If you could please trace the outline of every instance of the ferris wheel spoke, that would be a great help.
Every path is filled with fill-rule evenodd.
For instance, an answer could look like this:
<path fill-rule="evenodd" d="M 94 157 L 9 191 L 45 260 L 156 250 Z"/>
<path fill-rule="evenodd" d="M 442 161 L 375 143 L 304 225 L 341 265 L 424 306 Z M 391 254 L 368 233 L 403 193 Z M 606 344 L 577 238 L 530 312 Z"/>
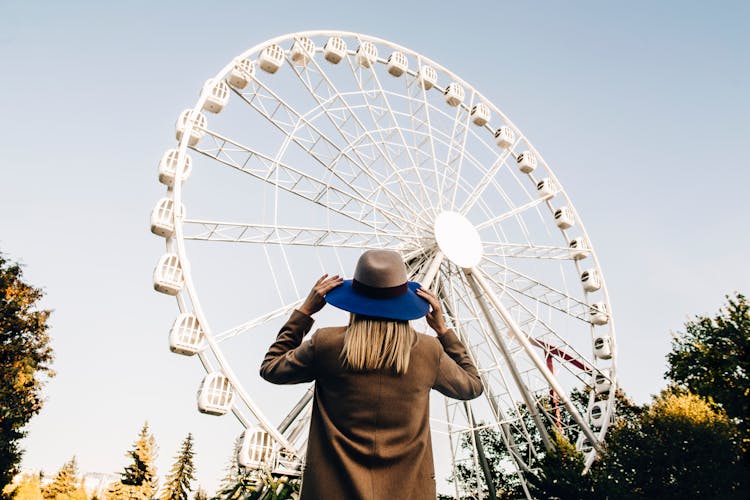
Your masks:
<path fill-rule="evenodd" d="M 475 290 L 478 301 L 483 304 L 487 301 L 492 308 L 502 319 L 515 338 L 522 346 L 527 355 L 533 362 L 538 372 L 540 372 L 562 404 L 568 411 L 592 445 L 597 451 L 601 451 L 601 445 L 588 424 L 573 404 L 567 393 L 534 349 L 527 335 L 523 332 L 507 310 L 499 300 L 481 272 L 478 268 L 464 270 L 467 279 Z"/>
<path fill-rule="evenodd" d="M 499 375 L 498 380 L 503 390 L 499 395 L 495 389 L 497 382 L 492 382 L 489 377 L 489 369 L 480 370 L 480 376 L 484 389 L 485 397 L 494 416 L 495 421 L 500 423 L 501 437 L 506 447 L 519 468 L 529 472 L 530 470 L 524 458 L 520 455 L 518 446 L 508 423 L 511 419 L 507 415 L 498 401 L 503 394 L 510 394 L 510 387 L 501 367 L 501 363 L 497 356 L 497 351 L 493 349 L 488 349 L 492 357 L 495 368 L 493 372 Z M 453 280 L 448 279 L 449 286 L 442 285 L 439 296 L 447 314 L 451 319 L 456 328 L 456 332 L 464 345 L 472 347 L 472 342 L 462 326 L 461 322 L 455 312 L 460 308 L 456 301 L 468 295 L 465 290 L 461 290 L 462 294 L 455 293 Z M 476 303 L 466 302 L 465 304 L 477 319 L 481 314 L 476 309 Z M 488 339 L 492 336 L 484 329 L 485 324 L 479 323 L 484 339 Z M 473 349 L 469 348 L 469 352 L 475 365 L 479 365 Z M 528 431 L 520 418 L 523 435 L 528 436 Z M 534 458 L 537 451 L 531 446 Z M 511 411 L 518 411 L 514 404 Z M 452 302 L 449 297 L 455 298 Z M 521 416 L 517 414 L 514 419 Z"/>
<path fill-rule="evenodd" d="M 215 139 L 216 146 L 212 148 L 193 147 L 194 150 L 225 165 L 251 175 L 260 180 L 326 208 L 377 230 L 402 229 L 406 227 L 413 226 L 414 222 L 388 211 L 368 199 L 359 197 L 333 186 L 329 183 L 276 160 L 265 154 L 227 138 L 221 136 L 213 131 L 205 131 Z M 373 216 L 379 216 L 388 219 L 372 221 Z"/>
<path fill-rule="evenodd" d="M 513 145 L 500 155 L 492 165 L 484 174 L 482 178 L 476 185 L 462 205 L 458 210 L 459 213 L 464 214 L 468 213 L 477 201 L 483 196 L 486 189 L 492 184 L 493 184 L 497 174 L 502 167 L 507 165 L 507 160 L 511 155 L 515 160 L 515 155 L 513 152 Z"/>
<path fill-rule="evenodd" d="M 453 122 L 453 127 L 449 142 L 449 146 L 445 163 L 446 167 L 443 179 L 444 186 L 441 190 L 445 192 L 451 187 L 445 185 L 448 178 L 447 173 L 450 169 L 454 172 L 451 176 L 456 180 L 453 189 L 453 194 L 450 201 L 450 208 L 454 209 L 460 178 L 461 180 L 461 169 L 463 164 L 465 147 L 470 127 L 471 119 L 469 111 L 473 105 L 476 94 L 472 92 L 469 106 L 462 104 L 457 107 Z"/>
<path fill-rule="evenodd" d="M 230 338 L 240 335 L 277 318 L 289 315 L 295 309 L 302 304 L 304 299 L 300 298 L 277 309 L 262 315 L 223 331 L 214 336 L 213 340 L 217 343 L 222 342 Z"/>
<path fill-rule="evenodd" d="M 488 277 L 495 285 L 498 290 L 506 288 L 526 297 L 590 324 L 590 308 L 588 304 L 562 291 L 547 285 L 534 278 L 513 269 L 492 258 L 485 256 L 483 261 L 490 270 L 486 271 Z"/>
<path fill-rule="evenodd" d="M 500 352 L 513 378 L 516 388 L 519 392 L 532 418 L 546 450 L 552 450 L 553 446 L 546 428 L 539 413 L 536 401 L 528 387 L 514 359 L 511 351 L 496 322 L 479 283 L 473 277 L 471 273 L 465 272 L 464 275 L 478 307 L 487 326 L 489 337 Z"/>
<path fill-rule="evenodd" d="M 407 182 L 403 177 L 402 171 L 414 170 L 416 177 L 416 185 L 421 187 L 422 200 L 417 200 L 423 211 L 428 207 L 433 210 L 433 204 L 425 182 L 421 176 L 420 171 L 408 145 L 402 128 L 399 124 L 387 93 L 384 89 L 374 67 L 366 68 L 357 68 L 351 58 L 347 58 L 347 62 L 356 82 L 364 97 L 373 96 L 368 101 L 368 110 L 376 128 L 381 131 L 381 140 L 385 141 L 382 131 L 390 128 L 382 125 L 384 118 L 388 118 L 392 125 L 390 129 L 395 131 L 398 136 L 403 152 L 406 153 L 409 169 L 400 169 L 393 166 L 393 173 L 397 175 L 401 182 Z M 383 109 L 379 117 L 375 114 L 378 109 Z M 362 73 L 368 74 L 369 78 L 362 78 Z M 378 106 L 377 99 L 382 101 L 382 105 Z M 386 145 L 385 151 L 389 150 Z"/>
<path fill-rule="evenodd" d="M 522 205 L 516 207 L 497 216 L 491 218 L 477 225 L 475 229 L 480 230 L 499 223 L 509 218 L 517 216 L 527 211 L 545 203 L 552 198 L 552 195 L 546 195 L 530 201 Z"/>
<path fill-rule="evenodd" d="M 383 182 L 378 179 L 373 170 L 356 146 L 344 132 L 343 127 L 338 129 L 348 148 L 343 149 L 308 118 L 309 112 L 305 114 L 298 111 L 267 86 L 258 80 L 253 80 L 252 89 L 245 92 L 233 91 L 257 112 L 280 130 L 293 142 L 362 198 L 370 197 L 377 193 L 381 193 L 388 199 L 392 206 L 398 206 L 397 198 Z M 355 182 L 362 173 L 375 185 L 370 193 L 361 192 Z M 333 112 L 324 106 L 320 106 L 327 115 Z M 349 172 L 344 170 L 342 162 L 350 166 Z M 356 159 L 347 151 L 352 151 L 357 158 Z"/>
<path fill-rule="evenodd" d="M 185 226 L 184 240 L 287 245 L 296 245 L 314 247 L 356 248 L 360 249 L 368 248 L 386 248 L 397 249 L 413 239 L 413 235 L 382 232 L 343 230 L 324 228 L 257 224 L 185 219 L 183 222 Z"/>
<path fill-rule="evenodd" d="M 552 260 L 574 260 L 571 249 L 567 247 L 513 243 L 483 242 L 484 255 L 491 258 L 522 258 Z"/>
<path fill-rule="evenodd" d="M 294 67 L 294 72 L 310 94 L 323 109 L 331 122 L 347 141 L 351 141 L 355 137 L 362 136 L 366 137 L 371 145 L 388 165 L 399 181 L 399 185 L 401 192 L 397 194 L 400 199 L 416 199 L 424 213 L 425 209 L 409 185 L 402 177 L 399 169 L 387 148 L 382 145 L 380 141 L 376 140 L 369 128 L 365 126 L 359 116 L 346 101 L 317 61 L 313 59 L 311 63 L 301 68 Z M 356 132 L 347 138 L 343 132 L 347 126 L 355 128 Z M 342 114 L 331 113 L 331 108 L 338 106 L 347 111 Z M 368 113 L 373 113 L 373 106 L 367 106 Z M 423 220 L 423 216 L 419 213 L 418 218 Z"/>

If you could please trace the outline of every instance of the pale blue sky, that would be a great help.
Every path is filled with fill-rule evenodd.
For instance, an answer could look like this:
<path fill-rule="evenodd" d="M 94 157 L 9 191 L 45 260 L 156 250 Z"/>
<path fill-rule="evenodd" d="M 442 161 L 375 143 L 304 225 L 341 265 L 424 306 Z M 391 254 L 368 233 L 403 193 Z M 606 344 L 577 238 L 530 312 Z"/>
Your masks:
<path fill-rule="evenodd" d="M 586 224 L 606 276 L 618 329 L 620 383 L 640 403 L 661 389 L 671 330 L 679 330 L 690 314 L 715 312 L 733 290 L 748 292 L 750 281 L 747 193 L 750 177 L 747 155 L 750 75 L 750 6 L 744 2 L 444 2 L 249 2 L 0 2 L 0 157 L 0 250 L 26 264 L 26 278 L 47 290 L 45 306 L 56 310 L 50 321 L 58 375 L 46 388 L 47 405 L 29 427 L 24 467 L 54 470 L 73 453 L 86 471 L 116 471 L 125 463 L 124 455 L 144 420 L 149 420 L 161 448 L 159 470 L 165 473 L 179 444 L 188 431 L 196 435 L 199 481 L 213 490 L 239 428 L 229 416 L 221 420 L 197 414 L 193 396 L 202 372 L 197 362 L 168 353 L 165 336 L 176 312 L 174 301 L 151 291 L 151 271 L 164 245 L 148 232 L 148 214 L 164 188 L 156 181 L 156 165 L 162 151 L 173 145 L 173 122 L 182 109 L 193 105 L 201 84 L 241 51 L 276 35 L 307 29 L 339 29 L 376 35 L 420 52 L 453 70 L 499 106 L 528 136 L 564 184 Z"/>

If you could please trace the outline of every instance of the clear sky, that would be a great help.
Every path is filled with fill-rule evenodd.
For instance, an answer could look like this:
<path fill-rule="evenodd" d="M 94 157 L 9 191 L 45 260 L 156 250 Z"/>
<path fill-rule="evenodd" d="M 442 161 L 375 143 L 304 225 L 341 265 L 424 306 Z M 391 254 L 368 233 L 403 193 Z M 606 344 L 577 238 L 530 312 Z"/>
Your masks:
<path fill-rule="evenodd" d="M 692 314 L 716 312 L 728 292 L 750 290 L 747 189 L 750 183 L 747 149 L 750 109 L 750 5 L 746 2 L 408 2 L 158 2 L 0 1 L 0 251 L 26 264 L 26 278 L 47 291 L 43 306 L 52 308 L 51 330 L 58 374 L 45 389 L 46 405 L 29 427 L 24 467 L 53 471 L 75 453 L 83 471 L 119 471 L 143 421 L 148 420 L 160 446 L 159 471 L 165 473 L 186 433 L 195 433 L 199 483 L 212 490 L 216 486 L 239 428 L 229 416 L 219 420 L 196 413 L 193 395 L 202 372 L 197 362 L 168 353 L 165 336 L 176 312 L 174 301 L 152 292 L 151 272 L 164 244 L 148 232 L 148 215 L 164 188 L 156 181 L 156 165 L 163 151 L 174 144 L 173 122 L 181 110 L 194 104 L 200 85 L 242 50 L 279 34 L 308 29 L 337 29 L 360 32 L 391 40 L 441 62 L 497 104 L 535 144 L 567 189 L 595 245 L 606 277 L 618 330 L 620 380 L 624 389 L 639 403 L 661 390 L 670 337 Z"/>

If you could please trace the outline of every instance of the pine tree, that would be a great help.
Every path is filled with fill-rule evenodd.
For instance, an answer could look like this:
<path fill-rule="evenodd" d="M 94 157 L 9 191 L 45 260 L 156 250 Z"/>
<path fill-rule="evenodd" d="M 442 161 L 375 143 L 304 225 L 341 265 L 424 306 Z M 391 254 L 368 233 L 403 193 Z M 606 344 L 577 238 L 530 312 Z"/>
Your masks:
<path fill-rule="evenodd" d="M 193 498 L 193 500 L 209 500 L 209 497 L 205 490 L 199 487 L 195 494 Z"/>
<path fill-rule="evenodd" d="M 78 472 L 76 457 L 74 455 L 68 462 L 64 463 L 51 482 L 41 490 L 43 498 L 55 500 L 60 499 L 65 499 L 73 497 L 79 485 L 77 480 Z"/>
<path fill-rule="evenodd" d="M 158 479 L 154 463 L 157 455 L 157 448 L 154 436 L 149 432 L 148 423 L 145 422 L 133 447 L 133 449 L 126 454 L 133 460 L 131 464 L 127 466 L 121 476 L 121 483 L 125 486 L 129 486 L 128 490 L 129 498 L 134 499 L 149 500 L 155 497 L 158 491 Z"/>
<path fill-rule="evenodd" d="M 187 500 L 189 492 L 191 491 L 191 483 L 194 478 L 195 470 L 193 462 L 194 453 L 193 448 L 193 438 L 190 432 L 183 442 L 180 450 L 176 458 L 176 461 L 167 477 L 167 482 L 161 496 L 161 500 Z"/>

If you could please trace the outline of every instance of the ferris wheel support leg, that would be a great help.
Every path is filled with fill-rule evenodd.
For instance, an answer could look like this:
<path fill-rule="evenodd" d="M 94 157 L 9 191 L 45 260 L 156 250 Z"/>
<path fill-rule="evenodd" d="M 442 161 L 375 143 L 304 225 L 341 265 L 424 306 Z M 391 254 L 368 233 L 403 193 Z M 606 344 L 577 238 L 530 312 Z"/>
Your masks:
<path fill-rule="evenodd" d="M 284 433 L 304 409 L 312 399 L 314 392 L 314 384 L 311 384 L 309 388 L 280 424 L 278 428 L 281 433 Z"/>
<path fill-rule="evenodd" d="M 529 412 L 534 422 L 546 450 L 550 451 L 554 448 L 551 442 L 547 431 L 542 421 L 533 398 L 525 384 L 519 371 L 516 365 L 513 361 L 510 351 L 489 310 L 485 301 L 483 300 L 481 291 L 473 270 L 468 269 L 464 269 L 464 274 L 484 315 L 496 342 L 507 364 L 513 378 L 523 398 Z"/>
<path fill-rule="evenodd" d="M 532 346 L 526 335 L 520 328 L 489 286 L 479 269 L 473 268 L 463 269 L 470 283 L 478 283 L 485 295 L 490 301 L 507 326 L 522 346 L 538 370 L 544 377 L 552 390 L 557 394 L 563 405 L 567 408 L 574 420 L 580 427 L 596 451 L 601 452 L 601 445 L 589 426 L 572 403 L 565 391 Z"/>
<path fill-rule="evenodd" d="M 491 386 L 485 372 L 480 372 L 480 378 L 485 389 L 484 395 L 494 415 L 494 417 L 500 424 L 500 435 L 516 466 L 515 470 L 518 476 L 519 480 L 524 486 L 526 491 L 525 480 L 521 471 L 528 473 L 533 473 L 524 460 L 518 453 L 518 446 L 508 424 L 508 420 L 502 408 L 497 402 L 489 389 Z M 454 321 L 456 333 L 467 348 L 470 346 L 468 340 L 464 335 L 445 293 L 442 287 L 438 295 L 443 304 L 446 312 Z M 535 449 L 531 447 L 532 452 L 536 458 L 537 456 Z M 521 423 L 527 435 L 528 434 L 522 421 Z"/>

